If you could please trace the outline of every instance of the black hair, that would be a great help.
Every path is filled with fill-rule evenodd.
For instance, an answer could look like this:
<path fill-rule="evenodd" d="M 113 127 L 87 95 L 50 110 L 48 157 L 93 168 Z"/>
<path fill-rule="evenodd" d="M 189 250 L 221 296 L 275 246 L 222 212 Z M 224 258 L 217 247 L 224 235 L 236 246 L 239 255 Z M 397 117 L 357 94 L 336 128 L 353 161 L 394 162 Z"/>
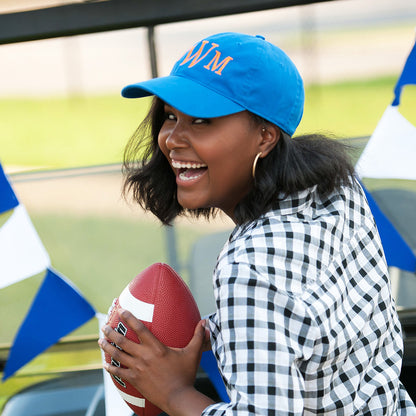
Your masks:
<path fill-rule="evenodd" d="M 316 185 L 318 193 L 322 196 L 329 194 L 344 185 L 350 185 L 355 171 L 348 154 L 348 147 L 339 141 L 320 134 L 305 135 L 292 138 L 282 130 L 280 138 L 272 151 L 258 162 L 253 187 L 237 206 L 234 213 L 235 220 L 239 225 L 254 220 L 271 209 L 278 207 L 283 198 Z M 202 208 L 194 210 L 184 209 L 178 202 L 176 196 L 176 181 L 175 176 L 166 158 L 158 146 L 158 134 L 164 121 L 164 102 L 155 96 L 150 110 L 147 116 L 130 139 L 125 149 L 124 155 L 123 172 L 125 177 L 123 190 L 125 196 L 130 190 L 135 201 L 158 217 L 163 224 L 170 225 L 176 216 L 186 214 L 198 217 L 202 216 L 209 218 L 217 213 L 215 208 Z M 253 121 L 261 125 L 271 124 L 252 113 Z"/>

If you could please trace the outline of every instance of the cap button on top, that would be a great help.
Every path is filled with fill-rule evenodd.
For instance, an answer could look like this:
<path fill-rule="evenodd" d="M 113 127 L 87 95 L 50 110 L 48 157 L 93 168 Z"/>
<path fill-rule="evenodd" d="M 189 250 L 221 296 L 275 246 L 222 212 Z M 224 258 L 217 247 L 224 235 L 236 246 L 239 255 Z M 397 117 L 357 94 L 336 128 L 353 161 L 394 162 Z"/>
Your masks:
<path fill-rule="evenodd" d="M 265 40 L 265 37 L 261 35 L 256 35 L 256 37 L 261 39 L 264 40 Z"/>

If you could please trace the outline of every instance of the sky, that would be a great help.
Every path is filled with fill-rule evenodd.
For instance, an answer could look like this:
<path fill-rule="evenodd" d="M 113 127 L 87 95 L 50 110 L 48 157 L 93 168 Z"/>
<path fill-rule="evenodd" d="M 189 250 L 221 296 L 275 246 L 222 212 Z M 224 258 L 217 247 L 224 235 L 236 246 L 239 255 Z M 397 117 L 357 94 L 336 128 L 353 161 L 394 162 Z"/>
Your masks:
<path fill-rule="evenodd" d="M 166 75 L 175 61 L 195 42 L 204 36 L 223 31 L 236 31 L 262 35 L 286 51 L 298 67 L 306 82 L 328 82 L 375 75 L 398 74 L 415 40 L 416 14 L 416 2 L 407 0 L 340 0 L 336 1 L 179 23 L 156 26 L 156 35 L 159 75 Z M 125 30 L 4 45 L 0 46 L 0 97 L 119 93 L 124 85 L 151 77 L 146 38 L 146 30 L 142 28 Z"/>

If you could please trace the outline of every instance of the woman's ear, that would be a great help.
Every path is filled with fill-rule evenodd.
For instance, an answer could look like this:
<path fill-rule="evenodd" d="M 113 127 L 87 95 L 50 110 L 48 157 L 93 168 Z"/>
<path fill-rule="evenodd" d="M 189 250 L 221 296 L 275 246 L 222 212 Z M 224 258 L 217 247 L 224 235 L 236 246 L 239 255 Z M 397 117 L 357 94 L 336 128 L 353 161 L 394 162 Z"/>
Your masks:
<path fill-rule="evenodd" d="M 264 157 L 275 147 L 281 136 L 281 129 L 273 124 L 268 124 L 261 127 L 261 140 L 259 144 L 259 150 L 262 154 L 261 157 Z"/>

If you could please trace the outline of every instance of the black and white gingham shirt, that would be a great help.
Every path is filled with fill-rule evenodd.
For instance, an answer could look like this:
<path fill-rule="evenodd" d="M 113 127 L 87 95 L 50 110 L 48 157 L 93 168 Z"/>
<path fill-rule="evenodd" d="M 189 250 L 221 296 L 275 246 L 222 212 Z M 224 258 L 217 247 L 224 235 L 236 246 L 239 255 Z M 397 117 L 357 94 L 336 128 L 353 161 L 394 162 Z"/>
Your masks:
<path fill-rule="evenodd" d="M 230 397 L 230 403 L 217 403 L 204 410 L 204 415 L 366 415 L 416 415 L 415 407 L 399 380 L 403 346 L 400 326 L 391 294 L 387 268 L 378 233 L 361 188 L 357 186 L 347 187 L 321 201 L 314 187 L 282 201 L 279 209 L 268 213 L 254 222 L 236 228 L 220 254 L 214 274 L 214 281 L 217 310 L 210 318 L 212 347 Z"/>

